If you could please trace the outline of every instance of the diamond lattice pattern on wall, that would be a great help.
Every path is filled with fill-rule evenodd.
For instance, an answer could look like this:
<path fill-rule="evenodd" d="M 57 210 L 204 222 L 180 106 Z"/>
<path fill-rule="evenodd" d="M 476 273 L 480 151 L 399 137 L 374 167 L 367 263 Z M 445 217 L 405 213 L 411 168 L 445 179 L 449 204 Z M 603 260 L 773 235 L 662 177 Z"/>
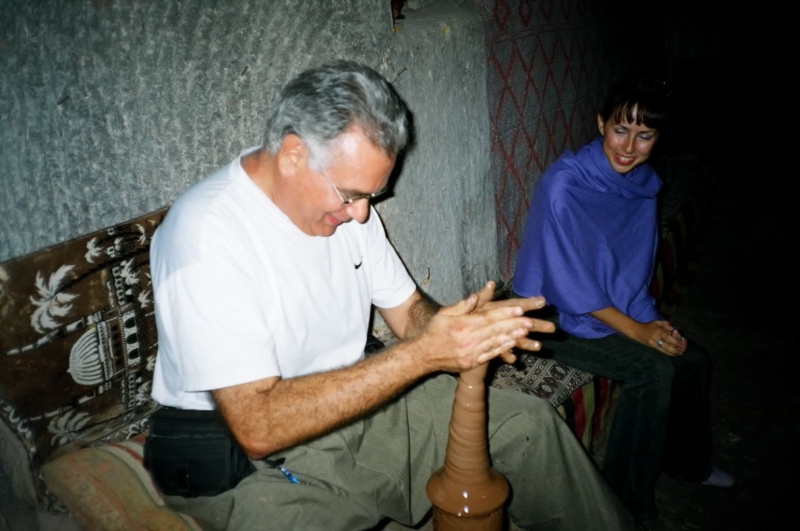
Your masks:
<path fill-rule="evenodd" d="M 613 36 L 601 2 L 589 0 L 476 0 L 475 6 L 482 15 L 486 30 L 489 108 L 491 133 L 491 174 L 494 182 L 498 227 L 498 257 L 501 276 L 508 281 L 512 276 L 535 183 L 543 172 L 566 150 L 575 149 L 596 133 L 596 112 L 604 90 L 613 78 L 616 65 L 612 64 Z"/>

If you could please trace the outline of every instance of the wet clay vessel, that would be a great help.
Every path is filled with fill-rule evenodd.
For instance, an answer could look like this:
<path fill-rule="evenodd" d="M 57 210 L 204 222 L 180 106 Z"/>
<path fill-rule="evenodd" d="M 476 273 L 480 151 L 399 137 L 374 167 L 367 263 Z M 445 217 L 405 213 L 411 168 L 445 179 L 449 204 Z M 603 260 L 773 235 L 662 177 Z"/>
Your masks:
<path fill-rule="evenodd" d="M 426 492 L 433 505 L 433 526 L 436 531 L 501 531 L 504 524 L 504 505 L 509 493 L 508 481 L 503 475 L 490 467 L 487 443 L 486 412 L 485 398 L 486 388 L 485 380 L 488 363 L 462 374 L 456 391 L 444 466 L 432 475 L 427 485 Z"/>

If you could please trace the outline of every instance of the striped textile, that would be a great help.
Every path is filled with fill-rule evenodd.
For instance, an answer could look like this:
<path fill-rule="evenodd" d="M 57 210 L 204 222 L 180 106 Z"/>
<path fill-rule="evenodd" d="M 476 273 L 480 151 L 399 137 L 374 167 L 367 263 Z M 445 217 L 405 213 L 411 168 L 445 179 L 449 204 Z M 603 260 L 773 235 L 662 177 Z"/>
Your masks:
<path fill-rule="evenodd" d="M 201 531 L 199 524 L 190 517 L 177 513 L 166 507 L 160 493 L 153 483 L 149 474 L 143 467 L 143 447 L 146 435 L 142 434 L 132 439 L 72 452 L 44 465 L 45 482 L 47 487 L 64 504 L 87 531 Z"/>

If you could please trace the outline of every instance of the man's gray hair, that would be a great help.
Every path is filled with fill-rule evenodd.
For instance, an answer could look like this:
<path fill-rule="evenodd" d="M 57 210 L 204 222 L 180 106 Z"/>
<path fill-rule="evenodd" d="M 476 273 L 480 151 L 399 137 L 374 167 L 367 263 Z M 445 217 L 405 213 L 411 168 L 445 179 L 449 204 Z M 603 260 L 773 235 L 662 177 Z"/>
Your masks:
<path fill-rule="evenodd" d="M 290 134 L 298 134 L 308 145 L 313 155 L 325 160 L 330 144 L 343 133 L 353 126 L 361 128 L 368 139 L 390 156 L 398 154 L 405 146 L 408 140 L 409 121 L 407 108 L 390 84 L 379 74 L 369 67 L 350 61 L 338 61 L 303 71 L 283 88 L 268 118 L 264 144 L 264 148 L 273 155 L 277 154 L 285 137 Z M 323 160 L 315 159 L 316 163 L 327 164 Z"/>

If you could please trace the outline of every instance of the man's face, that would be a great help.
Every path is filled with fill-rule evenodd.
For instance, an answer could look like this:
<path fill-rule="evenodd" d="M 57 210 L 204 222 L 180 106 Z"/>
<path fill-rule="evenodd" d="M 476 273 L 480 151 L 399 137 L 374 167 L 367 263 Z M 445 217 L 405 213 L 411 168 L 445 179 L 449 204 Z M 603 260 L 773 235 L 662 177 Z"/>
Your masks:
<path fill-rule="evenodd" d="M 341 134 L 331 147 L 330 158 L 325 170 L 314 171 L 308 160 L 310 153 L 306 150 L 307 156 L 287 193 L 284 211 L 304 233 L 314 236 L 331 236 L 339 225 L 355 220 L 363 224 L 369 217 L 369 200 L 365 198 L 344 206 L 337 190 L 346 198 L 361 195 L 366 195 L 380 191 L 386 187 L 395 163 L 395 157 L 387 155 L 367 139 L 359 129 Z"/>

